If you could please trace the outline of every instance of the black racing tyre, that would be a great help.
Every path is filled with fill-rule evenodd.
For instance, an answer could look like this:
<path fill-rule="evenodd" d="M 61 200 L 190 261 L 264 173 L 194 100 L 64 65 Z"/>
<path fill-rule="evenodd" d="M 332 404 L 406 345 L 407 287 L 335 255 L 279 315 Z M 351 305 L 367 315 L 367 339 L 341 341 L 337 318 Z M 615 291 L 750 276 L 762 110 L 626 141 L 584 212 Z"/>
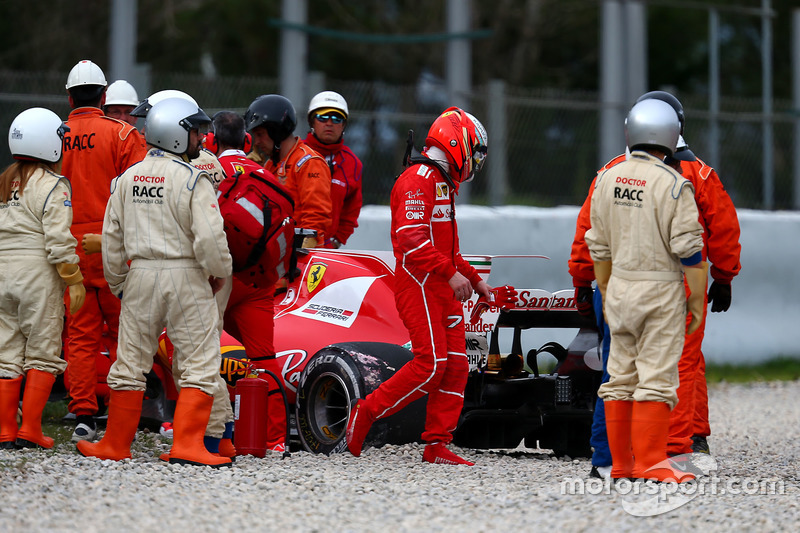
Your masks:
<path fill-rule="evenodd" d="M 323 348 L 311 358 L 301 374 L 297 392 L 296 411 L 297 429 L 303 448 L 311 452 L 328 454 L 346 451 L 345 434 L 350 408 L 357 399 L 366 397 L 413 357 L 410 351 L 394 344 L 364 342 L 360 343 L 340 343 Z M 409 405 L 398 413 L 376 422 L 365 440 L 365 446 L 381 446 L 388 443 L 401 444 L 418 440 L 424 427 L 425 398 Z"/>

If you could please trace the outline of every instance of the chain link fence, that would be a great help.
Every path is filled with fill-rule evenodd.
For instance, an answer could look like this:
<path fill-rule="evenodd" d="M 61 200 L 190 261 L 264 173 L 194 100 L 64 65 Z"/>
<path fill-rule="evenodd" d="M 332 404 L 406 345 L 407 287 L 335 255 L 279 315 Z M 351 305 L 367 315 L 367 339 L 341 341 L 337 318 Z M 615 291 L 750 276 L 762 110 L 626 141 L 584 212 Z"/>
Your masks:
<path fill-rule="evenodd" d="M 506 176 L 493 175 L 491 164 L 470 186 L 470 203 L 481 204 L 497 203 L 540 206 L 579 205 L 584 201 L 589 185 L 599 166 L 598 143 L 600 108 L 598 94 L 509 87 L 504 90 Z M 445 88 L 433 82 L 404 86 L 390 85 L 379 81 L 359 82 L 328 80 L 324 88 L 340 92 L 347 99 L 351 112 L 345 140 L 364 163 L 364 204 L 387 204 L 393 181 L 400 171 L 409 129 L 416 132 L 415 146 L 420 149 L 431 121 L 448 105 Z M 761 100 L 723 99 L 719 116 L 712 122 L 704 96 L 680 95 L 687 115 L 686 138 L 694 152 L 717 169 L 737 208 L 763 208 Z M 220 77 L 211 79 L 196 75 L 152 73 L 152 90 L 177 89 L 191 94 L 210 115 L 222 108 L 242 112 L 257 95 L 279 92 L 277 79 L 249 77 Z M 13 118 L 24 109 L 35 106 L 48 107 L 65 119 L 70 111 L 64 87 L 66 72 L 13 72 L 0 70 L 0 132 L 7 132 Z M 794 123 L 798 118 L 789 101 L 775 101 L 771 122 L 774 134 L 774 209 L 793 209 L 794 187 L 793 175 Z M 490 127 L 488 86 L 475 87 L 470 97 L 470 109 L 489 129 L 491 160 L 493 132 Z M 306 135 L 307 102 L 294 102 L 298 113 L 297 135 Z M 719 141 L 719 162 L 711 160 L 710 132 L 716 123 Z M 12 163 L 5 143 L 0 148 L 0 167 Z M 500 198 L 491 194 L 492 181 L 505 183 Z M 623 138 L 620 123 L 620 144 Z"/>

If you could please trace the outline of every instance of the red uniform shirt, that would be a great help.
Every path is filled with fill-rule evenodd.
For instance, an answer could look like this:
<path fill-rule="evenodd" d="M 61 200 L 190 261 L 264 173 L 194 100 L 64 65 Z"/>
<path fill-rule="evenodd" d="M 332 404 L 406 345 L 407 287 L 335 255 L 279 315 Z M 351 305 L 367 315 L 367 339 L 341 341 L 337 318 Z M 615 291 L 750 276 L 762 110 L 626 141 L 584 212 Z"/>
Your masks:
<path fill-rule="evenodd" d="M 225 177 L 232 177 L 235 173 L 248 174 L 251 172 L 255 172 L 260 175 L 264 176 L 272 181 L 277 181 L 273 175 L 256 162 L 247 158 L 243 150 L 226 150 L 219 155 L 218 158 L 223 167 Z"/>
<path fill-rule="evenodd" d="M 392 214 L 391 229 L 391 239 L 397 264 L 395 272 L 399 280 L 407 275 L 421 282 L 431 274 L 445 283 L 458 271 L 470 280 L 474 288 L 481 280 L 477 272 L 460 254 L 453 198 L 454 193 L 436 168 L 425 164 L 418 164 L 407 168 L 396 181 L 391 194 L 390 206 Z"/>

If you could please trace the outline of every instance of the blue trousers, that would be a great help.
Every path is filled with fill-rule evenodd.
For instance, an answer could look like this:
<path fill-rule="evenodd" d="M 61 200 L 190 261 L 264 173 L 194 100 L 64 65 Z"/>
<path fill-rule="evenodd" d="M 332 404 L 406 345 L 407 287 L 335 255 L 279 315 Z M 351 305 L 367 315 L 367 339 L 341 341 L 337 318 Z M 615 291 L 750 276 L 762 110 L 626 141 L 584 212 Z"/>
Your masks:
<path fill-rule="evenodd" d="M 612 466 L 612 458 L 607 437 L 604 404 L 603 400 L 597 397 L 593 419 L 590 443 L 593 449 L 593 454 L 591 460 L 592 466 Z M 595 288 L 593 302 L 598 328 L 603 333 L 602 344 L 602 383 L 609 382 L 609 376 L 607 368 L 610 346 L 610 333 L 608 325 L 604 319 L 602 308 L 602 297 L 599 289 Z"/>

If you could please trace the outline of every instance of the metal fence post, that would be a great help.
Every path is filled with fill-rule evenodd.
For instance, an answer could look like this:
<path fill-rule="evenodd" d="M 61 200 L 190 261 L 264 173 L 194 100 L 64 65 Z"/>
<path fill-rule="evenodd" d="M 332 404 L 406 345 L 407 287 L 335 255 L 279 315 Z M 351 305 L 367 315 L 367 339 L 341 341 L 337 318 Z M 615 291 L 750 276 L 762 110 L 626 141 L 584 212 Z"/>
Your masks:
<path fill-rule="evenodd" d="M 280 93 L 293 103 L 295 110 L 302 109 L 305 98 L 305 90 L 307 71 L 307 60 L 308 36 L 301 30 L 284 27 L 281 31 L 279 72 L 280 78 Z M 303 25 L 307 23 L 308 11 L 307 0 L 282 0 L 282 16 L 285 22 Z"/>
<path fill-rule="evenodd" d="M 800 209 L 800 9 L 794 9 L 792 15 L 792 50 L 791 54 L 792 62 L 792 96 L 794 119 L 793 159 L 794 209 Z"/>
<path fill-rule="evenodd" d="M 488 82 L 488 116 L 489 156 L 487 160 L 489 199 L 489 204 L 493 206 L 505 205 L 508 188 L 507 163 L 507 140 L 506 136 L 507 126 L 505 84 L 503 80 L 495 79 Z"/>
<path fill-rule="evenodd" d="M 717 9 L 709 8 L 709 141 L 709 162 L 721 174 L 720 142 L 719 123 L 720 101 L 720 60 L 719 37 L 719 13 Z"/>
<path fill-rule="evenodd" d="M 602 4 L 601 21 L 601 30 L 600 101 L 602 106 L 600 111 L 598 167 L 619 153 L 624 149 L 624 124 L 626 105 L 623 101 L 626 89 L 624 60 L 626 56 L 624 48 L 624 13 L 620 2 L 616 0 L 604 0 Z"/>
<path fill-rule="evenodd" d="M 772 101 L 772 36 L 770 0 L 762 0 L 762 94 L 763 116 L 762 120 L 763 134 L 763 171 L 764 175 L 763 202 L 763 208 L 769 210 L 773 208 L 774 200 L 773 130 Z"/>
<path fill-rule="evenodd" d="M 446 43 L 446 56 L 445 73 L 449 105 L 456 106 L 466 110 L 471 108 L 470 96 L 472 87 L 471 56 L 471 41 L 467 38 L 451 38 Z M 449 34 L 467 33 L 471 25 L 471 0 L 447 0 L 446 7 L 446 27 Z M 470 202 L 471 192 L 470 184 L 465 183 L 460 186 L 458 203 L 465 204 Z"/>

